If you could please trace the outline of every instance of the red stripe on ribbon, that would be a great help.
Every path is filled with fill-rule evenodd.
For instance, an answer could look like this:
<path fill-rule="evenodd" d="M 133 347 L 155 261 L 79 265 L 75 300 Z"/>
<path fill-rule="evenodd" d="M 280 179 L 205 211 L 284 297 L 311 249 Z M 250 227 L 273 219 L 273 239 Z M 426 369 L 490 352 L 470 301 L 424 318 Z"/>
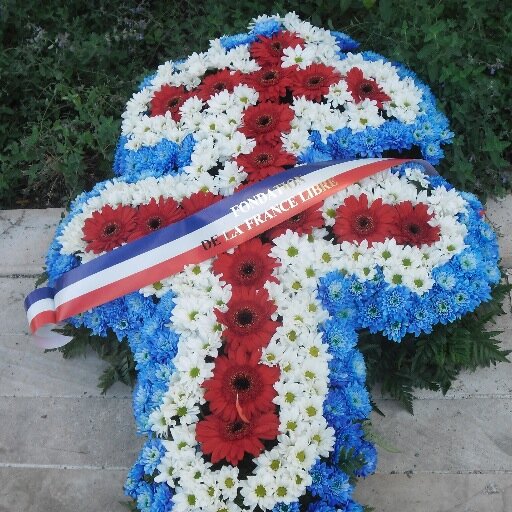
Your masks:
<path fill-rule="evenodd" d="M 57 322 L 56 317 L 57 319 L 58 314 L 56 314 L 56 311 L 47 311 L 42 312 L 38 314 L 31 320 L 30 324 L 30 328 L 33 334 L 34 333 L 43 326 L 49 324 L 56 324 Z"/>

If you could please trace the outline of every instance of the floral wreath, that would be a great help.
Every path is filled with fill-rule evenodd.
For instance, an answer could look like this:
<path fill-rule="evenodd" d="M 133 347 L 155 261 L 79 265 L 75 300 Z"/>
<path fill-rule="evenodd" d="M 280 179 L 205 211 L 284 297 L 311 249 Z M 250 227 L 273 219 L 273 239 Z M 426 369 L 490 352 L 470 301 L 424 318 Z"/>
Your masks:
<path fill-rule="evenodd" d="M 375 447 L 364 436 L 363 424 L 371 410 L 364 359 L 356 346 L 358 329 L 365 328 L 399 342 L 406 333 L 430 332 L 435 324 L 451 322 L 490 298 L 490 287 L 500 280 L 496 236 L 482 218 L 482 206 L 474 196 L 457 191 L 439 176 L 428 176 L 413 162 L 361 181 L 237 248 L 71 319 L 70 324 L 88 327 L 94 334 L 105 335 L 109 329 L 130 344 L 139 372 L 133 403 L 138 430 L 149 438 L 127 480 L 126 490 L 141 511 L 234 511 L 247 510 L 300 511 L 363 510 L 352 498 L 354 477 L 373 473 L 376 463 Z M 213 40 L 208 50 L 181 61 L 165 63 L 143 82 L 126 107 L 114 167 L 117 178 L 99 184 L 73 201 L 69 216 L 60 224 L 47 259 L 50 284 L 72 268 L 194 214 L 224 197 L 292 166 L 329 160 L 393 156 L 403 151 L 417 152 L 434 165 L 443 156 L 442 145 L 452 140 L 446 118 L 436 110 L 432 93 L 410 71 L 371 52 L 351 53 L 358 45 L 346 35 L 315 27 L 292 14 L 256 18 L 247 33 Z M 349 470 L 344 462 L 358 462 Z"/>

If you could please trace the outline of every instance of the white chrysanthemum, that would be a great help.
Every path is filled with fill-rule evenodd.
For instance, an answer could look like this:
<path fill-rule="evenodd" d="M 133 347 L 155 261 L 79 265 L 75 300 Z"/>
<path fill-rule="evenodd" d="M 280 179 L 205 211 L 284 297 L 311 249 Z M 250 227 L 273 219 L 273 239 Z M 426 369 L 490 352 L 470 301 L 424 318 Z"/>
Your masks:
<path fill-rule="evenodd" d="M 173 511 L 180 512 L 191 512 L 197 510 L 201 510 L 201 503 L 207 503 L 210 499 L 207 490 L 205 487 L 197 485 L 193 489 L 191 485 L 186 492 L 182 487 L 177 487 L 172 498 L 173 504 Z"/>
<path fill-rule="evenodd" d="M 151 425 L 151 429 L 158 437 L 162 437 L 167 435 L 168 427 L 169 426 L 168 421 L 164 412 L 161 408 L 157 408 L 150 413 L 149 418 L 149 424 Z"/>
<path fill-rule="evenodd" d="M 287 67 L 296 66 L 301 69 L 305 69 L 313 63 L 315 58 L 315 51 L 313 47 L 309 46 L 302 47 L 298 44 L 295 48 L 289 47 L 283 49 L 282 63 L 282 67 L 287 68 Z"/>
<path fill-rule="evenodd" d="M 165 84 L 170 82 L 172 78 L 174 71 L 174 63 L 170 60 L 158 66 L 157 71 L 155 75 L 151 80 L 151 86 L 155 87 L 160 87 Z"/>
<path fill-rule="evenodd" d="M 354 102 L 351 94 L 348 90 L 347 82 L 344 80 L 340 80 L 338 83 L 332 84 L 329 88 L 328 94 L 326 96 L 327 101 L 334 107 L 340 107 L 344 106 L 347 102 Z"/>
<path fill-rule="evenodd" d="M 249 507 L 251 510 L 258 506 L 264 510 L 273 508 L 276 503 L 275 497 L 273 496 L 276 490 L 276 481 L 272 474 L 266 473 L 262 473 L 255 476 L 249 476 L 244 482 L 241 493 L 244 498 L 244 504 Z"/>
<path fill-rule="evenodd" d="M 234 191 L 243 181 L 247 177 L 247 173 L 240 168 L 234 161 L 225 163 L 223 168 L 219 170 L 218 175 L 213 179 L 220 193 L 224 195 L 231 195 Z"/>
<path fill-rule="evenodd" d="M 222 466 L 220 470 L 213 473 L 215 479 L 218 487 L 221 493 L 224 498 L 230 500 L 234 500 L 237 496 L 238 490 L 240 486 L 239 483 L 238 473 L 239 471 L 237 467 L 229 466 Z"/>
<path fill-rule="evenodd" d="M 346 121 L 347 126 L 354 132 L 362 131 L 369 127 L 377 127 L 383 124 L 385 120 L 379 113 L 379 109 L 375 100 L 370 100 L 368 98 L 359 103 L 347 103 L 343 116 Z"/>
<path fill-rule="evenodd" d="M 256 61 L 251 58 L 248 46 L 249 45 L 245 44 L 232 49 L 228 53 L 228 58 L 230 59 L 230 63 L 229 67 L 234 70 L 239 71 L 243 73 L 250 73 L 256 71 L 260 69 L 260 67 Z"/>

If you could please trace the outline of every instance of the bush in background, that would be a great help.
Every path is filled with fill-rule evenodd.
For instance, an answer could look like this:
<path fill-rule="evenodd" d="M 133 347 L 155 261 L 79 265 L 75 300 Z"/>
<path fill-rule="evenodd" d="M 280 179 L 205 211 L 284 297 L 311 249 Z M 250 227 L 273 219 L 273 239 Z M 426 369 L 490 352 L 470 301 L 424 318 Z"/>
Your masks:
<path fill-rule="evenodd" d="M 76 0 L 48 0 L 43 4 L 35 0 L 0 0 L 0 208 L 63 205 L 82 190 L 111 175 L 113 153 L 120 129 L 120 116 L 128 99 L 142 78 L 164 61 L 205 49 L 208 39 L 244 30 L 251 17 L 264 13 L 295 11 L 315 24 L 343 31 L 361 42 L 361 49 L 371 49 L 407 65 L 431 86 L 443 109 L 451 120 L 456 136 L 439 171 L 459 187 L 474 191 L 482 197 L 502 194 L 512 187 L 512 153 L 510 143 L 512 128 L 512 11 L 506 11 L 498 0 L 475 0 L 438 2 L 399 0 L 299 0 L 282 1 L 258 0 L 223 0 L 159 2 L 120 0 L 83 2 Z"/>

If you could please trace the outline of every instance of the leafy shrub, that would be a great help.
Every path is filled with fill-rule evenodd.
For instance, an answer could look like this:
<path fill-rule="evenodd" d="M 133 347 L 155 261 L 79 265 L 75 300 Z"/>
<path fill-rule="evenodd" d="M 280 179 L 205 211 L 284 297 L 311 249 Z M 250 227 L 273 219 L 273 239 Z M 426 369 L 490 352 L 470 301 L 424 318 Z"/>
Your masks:
<path fill-rule="evenodd" d="M 235 3 L 227 0 L 165 2 L 102 0 L 88 2 L 49 0 L 43 5 L 35 0 L 0 0 L 0 132 L 0 207 L 62 205 L 82 190 L 110 175 L 114 147 L 119 134 L 121 113 L 126 102 L 143 76 L 167 59 L 180 57 L 205 48 L 208 39 L 243 30 L 250 18 L 258 14 L 293 10 L 316 24 L 344 31 L 362 43 L 362 49 L 370 49 L 402 62 L 417 72 L 421 79 L 429 83 L 452 122 L 452 129 L 457 135 L 440 170 L 453 183 L 483 196 L 501 194 L 511 187 L 511 94 L 512 12 L 505 12 L 498 0 L 475 0 L 439 2 L 396 0 L 265 0 L 239 0 Z"/>

